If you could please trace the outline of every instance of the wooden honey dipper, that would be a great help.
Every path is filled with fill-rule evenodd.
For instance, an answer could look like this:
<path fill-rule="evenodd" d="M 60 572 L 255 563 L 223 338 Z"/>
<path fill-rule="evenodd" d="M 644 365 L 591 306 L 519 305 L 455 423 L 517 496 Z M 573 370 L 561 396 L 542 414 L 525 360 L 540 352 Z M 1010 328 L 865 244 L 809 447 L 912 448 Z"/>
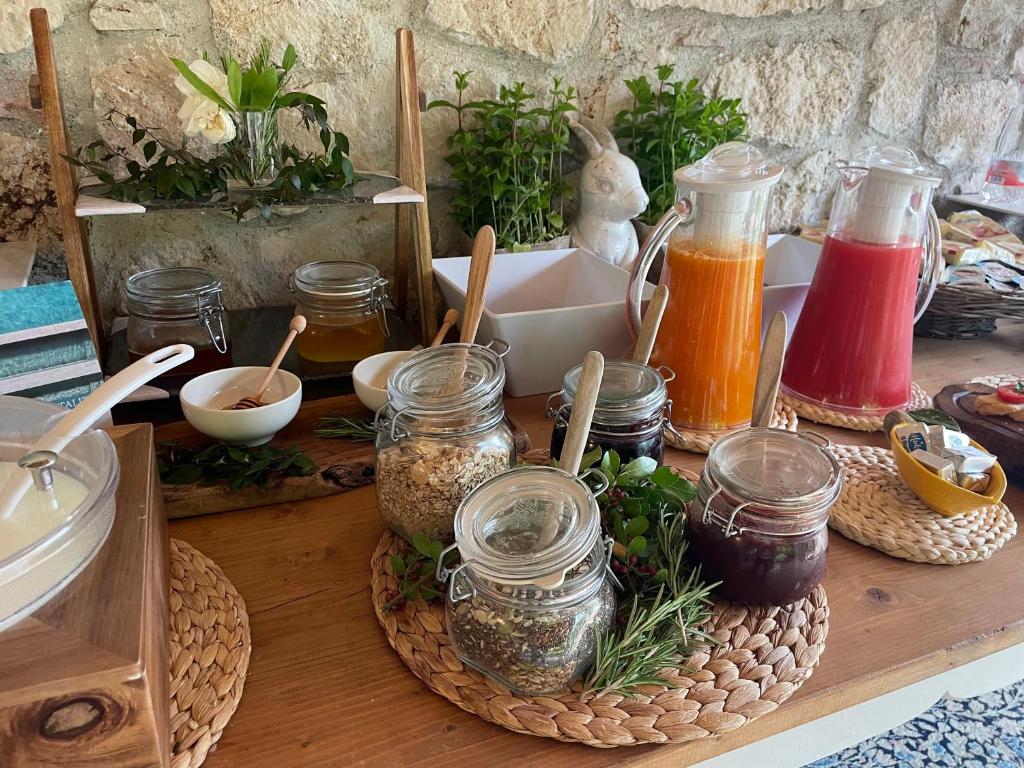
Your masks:
<path fill-rule="evenodd" d="M 307 322 L 304 316 L 297 315 L 292 318 L 289 327 L 289 332 L 256 391 L 253 395 L 244 397 L 234 404 L 223 408 L 223 410 L 242 410 L 256 408 L 263 406 L 261 399 L 296 336 L 305 330 Z"/>

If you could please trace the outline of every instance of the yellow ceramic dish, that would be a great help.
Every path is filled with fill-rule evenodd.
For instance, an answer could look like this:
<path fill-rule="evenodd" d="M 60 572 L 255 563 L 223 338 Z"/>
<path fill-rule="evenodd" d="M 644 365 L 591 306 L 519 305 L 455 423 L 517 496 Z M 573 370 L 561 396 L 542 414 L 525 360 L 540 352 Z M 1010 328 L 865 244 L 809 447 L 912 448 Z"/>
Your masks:
<path fill-rule="evenodd" d="M 948 517 L 970 512 L 982 506 L 1000 502 L 1006 490 L 1007 484 L 1005 473 L 998 462 L 991 467 L 989 487 L 985 495 L 969 491 L 942 479 L 929 471 L 918 462 L 905 450 L 896 437 L 894 428 L 889 435 L 895 463 L 903 479 L 923 503 L 933 510 Z M 972 439 L 971 445 L 982 450 L 986 450 Z"/>

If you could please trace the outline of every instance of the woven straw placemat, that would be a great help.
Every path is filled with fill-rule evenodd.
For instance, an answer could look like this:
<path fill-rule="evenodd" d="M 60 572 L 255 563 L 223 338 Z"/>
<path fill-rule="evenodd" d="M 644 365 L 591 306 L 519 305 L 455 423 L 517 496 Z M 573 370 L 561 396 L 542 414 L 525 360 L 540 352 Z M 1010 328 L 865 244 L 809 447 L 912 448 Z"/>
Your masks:
<path fill-rule="evenodd" d="M 828 630 L 829 611 L 824 590 L 819 586 L 808 598 L 784 607 L 745 607 L 724 602 L 717 604 L 709 625 L 703 628 L 722 643 L 691 655 L 684 668 L 665 671 L 678 687 L 655 685 L 641 687 L 633 698 L 611 693 L 581 701 L 580 693 L 569 691 L 557 696 L 530 697 L 513 694 L 505 687 L 463 664 L 452 650 L 445 626 L 444 608 L 439 602 L 411 601 L 392 611 L 383 611 L 387 596 L 399 588 L 391 569 L 389 555 L 405 553 L 405 542 L 388 531 L 383 535 L 371 560 L 371 586 L 374 609 L 388 640 L 403 662 L 433 691 L 467 711 L 513 731 L 599 747 L 611 747 L 653 743 L 679 743 L 709 737 L 737 729 L 757 717 L 773 711 L 809 678 L 823 651 Z"/>
<path fill-rule="evenodd" d="M 848 538 L 893 556 L 917 562 L 952 565 L 987 559 L 1016 534 L 1016 522 L 1008 508 L 1002 503 L 987 505 L 967 514 L 949 517 L 936 513 L 923 504 L 901 478 L 888 449 L 867 446 L 833 445 L 832 449 L 843 470 L 843 486 L 839 498 L 830 511 L 829 525 Z"/>
<path fill-rule="evenodd" d="M 693 431 L 676 428 L 674 430 L 664 429 L 664 438 L 666 443 L 677 449 L 706 454 L 717 439 L 736 430 L 706 431 Z M 772 428 L 788 430 L 793 432 L 797 431 L 798 421 L 797 414 L 792 407 L 783 403 L 779 397 L 776 401 L 770 424 Z"/>
<path fill-rule="evenodd" d="M 171 768 L 198 768 L 215 747 L 224 729 L 237 707 L 241 696 L 251 651 L 249 620 L 243 600 L 216 564 L 184 541 L 170 539 L 170 720 L 172 751 Z"/>
<path fill-rule="evenodd" d="M 792 408 L 798 416 L 820 424 L 824 424 L 854 430 L 870 432 L 875 431 L 881 431 L 883 427 L 884 417 L 853 415 L 817 406 L 788 396 L 780 391 L 779 399 Z M 932 399 L 922 387 L 915 382 L 911 383 L 911 398 L 906 410 L 930 408 L 934 405 Z"/>

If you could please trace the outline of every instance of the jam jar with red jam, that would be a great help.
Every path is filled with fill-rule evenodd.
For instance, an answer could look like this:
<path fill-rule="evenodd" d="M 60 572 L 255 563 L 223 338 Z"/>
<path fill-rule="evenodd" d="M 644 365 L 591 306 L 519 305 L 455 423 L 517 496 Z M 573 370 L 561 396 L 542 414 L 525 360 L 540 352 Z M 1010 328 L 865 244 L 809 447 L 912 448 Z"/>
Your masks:
<path fill-rule="evenodd" d="M 697 497 L 688 507 L 688 533 L 691 549 L 702 565 L 704 578 L 721 583 L 716 591 L 726 599 L 745 604 L 785 605 L 808 596 L 825 574 L 828 540 L 827 522 L 829 511 L 841 488 L 841 471 L 824 438 L 811 432 L 800 434 L 774 429 L 748 429 L 725 435 L 712 446 L 699 480 Z"/>
<path fill-rule="evenodd" d="M 606 452 L 614 449 L 624 463 L 641 456 L 654 458 L 660 465 L 663 453 L 663 428 L 666 423 L 670 402 L 667 398 L 666 382 L 675 377 L 668 368 L 656 369 L 643 364 L 626 361 L 608 361 L 605 366 L 586 448 L 587 452 L 598 446 Z M 569 371 L 564 377 L 562 390 L 548 398 L 547 416 L 555 419 L 551 442 L 551 456 L 557 460 L 562 450 L 573 403 L 582 369 L 582 365 Z M 560 406 L 556 409 L 551 404 L 555 397 L 560 397 Z"/>

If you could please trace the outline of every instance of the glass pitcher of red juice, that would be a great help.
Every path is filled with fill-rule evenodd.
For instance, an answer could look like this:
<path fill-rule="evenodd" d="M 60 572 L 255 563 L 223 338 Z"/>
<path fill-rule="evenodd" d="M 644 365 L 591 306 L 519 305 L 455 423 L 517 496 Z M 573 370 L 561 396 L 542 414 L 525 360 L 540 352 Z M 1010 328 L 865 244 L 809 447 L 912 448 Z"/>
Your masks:
<path fill-rule="evenodd" d="M 932 195 L 941 180 L 925 173 L 913 152 L 904 147 L 872 147 L 837 167 L 840 177 L 822 253 L 789 346 L 782 374 L 782 391 L 794 398 L 835 411 L 867 416 L 882 416 L 894 409 L 906 408 L 910 398 L 913 325 L 933 296 L 942 269 L 941 240 L 937 218 L 931 206 Z"/>
<path fill-rule="evenodd" d="M 750 423 L 760 346 L 762 289 L 769 206 L 773 187 L 782 174 L 782 165 L 770 164 L 754 146 L 740 142 L 730 142 L 716 147 L 697 163 L 675 170 L 676 203 L 660 220 L 634 263 L 627 295 L 630 326 L 634 335 L 639 327 L 641 294 L 651 263 L 666 240 L 669 244 L 660 280 L 669 287 L 669 297 L 652 356 L 652 366 L 667 366 L 677 374 L 668 385 L 672 426 L 693 431 L 718 431 L 744 427 Z"/>

